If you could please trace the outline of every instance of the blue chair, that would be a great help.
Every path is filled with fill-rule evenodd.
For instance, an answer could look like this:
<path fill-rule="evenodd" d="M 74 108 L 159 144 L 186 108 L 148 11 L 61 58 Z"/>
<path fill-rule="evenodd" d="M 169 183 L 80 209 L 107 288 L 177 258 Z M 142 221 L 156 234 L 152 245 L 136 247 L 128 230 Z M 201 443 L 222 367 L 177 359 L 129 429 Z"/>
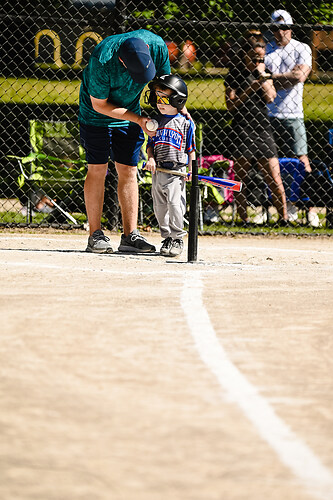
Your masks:
<path fill-rule="evenodd" d="M 330 170 L 326 164 L 320 160 L 311 160 L 312 173 L 307 173 L 304 165 L 299 159 L 291 158 L 280 158 L 279 161 L 281 171 L 281 175 L 285 188 L 287 201 L 291 202 L 298 208 L 305 211 L 308 221 L 309 208 L 313 206 L 318 207 L 323 207 L 326 211 L 326 227 L 332 227 L 333 191 L 333 181 Z M 333 133 L 329 139 L 333 142 Z"/>
<path fill-rule="evenodd" d="M 328 137 L 329 145 L 333 146 L 333 129 L 329 129 L 328 133 Z"/>
<path fill-rule="evenodd" d="M 310 207 L 321 207 L 326 210 L 326 227 L 333 228 L 333 180 L 328 166 L 323 162 L 319 160 L 315 160 L 311 161 L 312 173 L 306 172 L 304 163 L 296 158 L 279 158 L 279 162 L 282 180 L 284 185 L 287 201 L 293 204 L 299 210 L 305 212 L 306 219 L 309 221 L 309 211 Z M 265 213 L 267 221 L 269 220 L 269 208 L 272 204 L 272 199 L 271 192 L 264 181 L 260 187 L 260 192 L 263 191 L 262 200 L 257 200 L 256 206 L 262 206 L 263 216 Z M 329 138 L 333 143 L 333 129 Z"/>
<path fill-rule="evenodd" d="M 305 164 L 296 158 L 279 158 L 279 163 L 281 176 L 285 190 L 287 202 L 290 202 L 297 207 L 297 208 L 306 212 L 306 217 L 308 217 L 309 206 L 310 199 L 308 195 L 303 192 L 302 184 L 306 176 Z M 269 207 L 272 206 L 272 198 L 271 191 L 263 179 L 261 189 L 263 192 L 261 196 L 262 200 L 261 203 L 263 212 L 267 221 L 270 221 Z"/>
<path fill-rule="evenodd" d="M 329 129 L 328 132 L 328 143 L 327 158 L 327 162 L 328 164 L 331 168 L 332 170 L 333 162 L 333 129 Z"/>
<path fill-rule="evenodd" d="M 302 192 L 301 187 L 302 183 L 305 179 L 306 173 L 305 167 L 303 162 L 296 158 L 279 158 L 279 163 L 280 167 L 281 175 L 285 189 L 287 201 L 289 201 L 297 206 L 306 209 L 310 206 L 308 204 L 310 200 L 309 196 Z"/>

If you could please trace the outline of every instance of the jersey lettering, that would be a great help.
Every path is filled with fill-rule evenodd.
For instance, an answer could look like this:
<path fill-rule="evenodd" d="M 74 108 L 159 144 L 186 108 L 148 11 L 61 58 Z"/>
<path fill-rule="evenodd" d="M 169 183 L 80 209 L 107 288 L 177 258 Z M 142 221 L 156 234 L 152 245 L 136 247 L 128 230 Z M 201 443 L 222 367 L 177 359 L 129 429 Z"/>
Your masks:
<path fill-rule="evenodd" d="M 179 132 L 173 129 L 168 128 L 164 128 L 162 129 L 158 129 L 156 133 L 155 140 L 155 145 L 160 144 L 166 144 L 180 151 L 182 146 L 183 140 L 183 135 Z"/>

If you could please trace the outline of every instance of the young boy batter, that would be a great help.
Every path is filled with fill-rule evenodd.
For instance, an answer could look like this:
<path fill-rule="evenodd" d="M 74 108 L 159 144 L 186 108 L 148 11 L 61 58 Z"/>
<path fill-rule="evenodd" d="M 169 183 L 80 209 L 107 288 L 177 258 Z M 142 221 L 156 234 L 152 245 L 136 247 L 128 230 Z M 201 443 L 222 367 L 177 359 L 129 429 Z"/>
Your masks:
<path fill-rule="evenodd" d="M 158 123 L 158 128 L 154 137 L 149 137 L 147 148 L 148 159 L 145 168 L 152 172 L 152 191 L 154 212 L 159 225 L 161 235 L 163 239 L 160 251 L 161 255 L 174 257 L 181 254 L 184 246 L 183 238 L 186 233 L 184 229 L 184 217 L 186 210 L 186 178 L 156 170 L 157 167 L 184 173 L 192 171 L 192 162 L 195 158 L 195 146 L 194 123 L 179 112 L 184 109 L 188 94 L 187 87 L 184 81 L 176 75 L 164 75 L 151 82 L 149 86 L 150 90 L 149 102 L 156 105 L 159 113 L 155 118 Z"/>

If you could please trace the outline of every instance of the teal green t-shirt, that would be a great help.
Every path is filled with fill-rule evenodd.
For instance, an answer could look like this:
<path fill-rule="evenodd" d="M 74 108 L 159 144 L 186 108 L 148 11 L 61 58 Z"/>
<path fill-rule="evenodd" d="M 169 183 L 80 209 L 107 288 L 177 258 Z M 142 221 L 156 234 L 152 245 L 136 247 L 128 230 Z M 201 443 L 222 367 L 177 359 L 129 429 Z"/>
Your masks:
<path fill-rule="evenodd" d="M 156 68 L 156 76 L 160 76 L 171 72 L 167 46 L 161 37 L 146 30 L 137 30 L 127 33 L 109 36 L 96 46 L 83 73 L 80 94 L 79 122 L 89 125 L 100 126 L 122 126 L 129 123 L 129 121 L 117 120 L 96 112 L 92 106 L 90 96 L 100 99 L 107 99 L 111 103 L 127 109 L 141 115 L 140 104 L 140 96 L 146 84 L 136 83 L 130 76 L 127 70 L 118 59 L 118 51 L 124 40 L 131 37 L 140 38 L 149 46 L 150 53 Z"/>

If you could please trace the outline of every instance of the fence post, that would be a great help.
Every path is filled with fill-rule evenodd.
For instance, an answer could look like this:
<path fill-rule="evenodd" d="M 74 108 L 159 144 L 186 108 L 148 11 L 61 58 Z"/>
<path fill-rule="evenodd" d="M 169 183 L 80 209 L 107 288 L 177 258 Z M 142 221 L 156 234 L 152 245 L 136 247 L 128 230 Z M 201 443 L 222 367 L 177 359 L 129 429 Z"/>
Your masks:
<path fill-rule="evenodd" d="M 198 226 L 199 204 L 199 195 L 198 172 L 198 160 L 192 161 L 192 182 L 190 194 L 190 207 L 189 222 L 188 245 L 188 262 L 193 262 L 197 261 L 198 235 Z"/>

